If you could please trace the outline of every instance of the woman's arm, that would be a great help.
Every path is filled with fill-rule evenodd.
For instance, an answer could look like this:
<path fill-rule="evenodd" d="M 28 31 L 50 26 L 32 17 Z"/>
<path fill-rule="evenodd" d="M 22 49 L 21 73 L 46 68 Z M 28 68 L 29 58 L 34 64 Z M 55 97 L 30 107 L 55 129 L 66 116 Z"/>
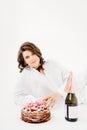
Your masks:
<path fill-rule="evenodd" d="M 44 98 L 44 99 L 49 107 L 53 107 L 56 103 L 59 99 L 60 101 L 60 98 L 64 97 L 62 96 L 66 97 L 66 95 L 69 91 L 70 92 L 74 93 L 75 91 L 73 81 L 73 74 L 74 73 L 70 72 L 69 76 L 65 85 L 62 89 L 61 87 L 61 91 L 59 88 L 58 92 L 48 96 Z"/>

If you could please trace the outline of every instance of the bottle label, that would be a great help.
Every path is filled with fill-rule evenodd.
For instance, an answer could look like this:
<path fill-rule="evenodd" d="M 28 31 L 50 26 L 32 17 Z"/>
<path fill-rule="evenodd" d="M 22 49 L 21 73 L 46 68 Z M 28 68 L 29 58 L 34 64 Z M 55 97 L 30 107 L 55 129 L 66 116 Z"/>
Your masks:
<path fill-rule="evenodd" d="M 66 113 L 66 117 L 71 118 L 73 119 L 78 117 L 78 107 L 76 106 L 68 106 L 66 105 L 67 108 L 65 109 L 67 110 Z"/>

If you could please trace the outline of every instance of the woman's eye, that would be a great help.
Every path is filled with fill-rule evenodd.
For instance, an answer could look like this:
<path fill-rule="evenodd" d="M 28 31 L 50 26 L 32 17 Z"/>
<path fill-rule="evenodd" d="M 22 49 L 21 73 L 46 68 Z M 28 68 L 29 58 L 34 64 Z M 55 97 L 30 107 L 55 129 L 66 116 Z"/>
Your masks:
<path fill-rule="evenodd" d="M 27 59 L 31 57 L 29 56 L 24 57 Z"/>

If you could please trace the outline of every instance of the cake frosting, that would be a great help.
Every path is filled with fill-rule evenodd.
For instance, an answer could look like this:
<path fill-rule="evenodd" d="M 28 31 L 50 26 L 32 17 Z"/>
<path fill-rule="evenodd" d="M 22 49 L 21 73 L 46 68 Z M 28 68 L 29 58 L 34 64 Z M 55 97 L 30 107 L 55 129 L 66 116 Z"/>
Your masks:
<path fill-rule="evenodd" d="M 45 122 L 49 120 L 50 120 L 51 114 L 49 109 L 43 101 L 37 101 L 28 103 L 22 108 L 21 113 L 21 119 L 26 122 L 31 123 L 38 123 Z"/>

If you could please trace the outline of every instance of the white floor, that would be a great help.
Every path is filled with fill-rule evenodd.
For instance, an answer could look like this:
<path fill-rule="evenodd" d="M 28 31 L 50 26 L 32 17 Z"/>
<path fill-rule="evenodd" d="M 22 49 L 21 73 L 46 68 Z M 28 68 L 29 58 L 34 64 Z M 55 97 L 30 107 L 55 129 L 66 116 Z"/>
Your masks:
<path fill-rule="evenodd" d="M 6 99 L 6 102 L 3 102 L 2 106 L 1 104 L 0 113 L 0 130 L 14 130 L 12 129 L 17 130 L 38 130 L 36 129 L 41 130 L 66 130 L 64 129 L 69 130 L 87 130 L 87 105 L 79 105 L 78 108 L 78 121 L 76 122 L 69 122 L 65 120 L 64 115 L 64 109 L 63 105 L 57 109 L 53 109 L 52 112 L 51 116 L 51 120 L 45 123 L 37 124 L 32 124 L 23 122 L 20 118 L 20 108 L 14 104 L 13 105 L 12 99 L 9 99 L 8 103 Z"/>

